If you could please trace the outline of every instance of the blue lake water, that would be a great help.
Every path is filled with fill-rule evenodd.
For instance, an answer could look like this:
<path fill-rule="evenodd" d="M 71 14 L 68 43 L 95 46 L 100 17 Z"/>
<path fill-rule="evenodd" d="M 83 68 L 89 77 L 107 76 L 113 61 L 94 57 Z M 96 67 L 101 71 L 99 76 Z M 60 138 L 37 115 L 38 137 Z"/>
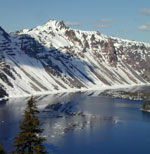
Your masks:
<path fill-rule="evenodd" d="M 106 97 L 98 96 L 94 96 L 89 94 L 79 93 L 72 93 L 68 94 L 64 93 L 65 94 L 49 95 L 36 97 L 37 103 L 40 110 L 39 118 L 41 119 L 41 126 L 44 130 L 43 134 L 47 139 L 45 144 L 49 153 L 56 154 L 124 154 L 145 154 L 149 153 L 150 137 L 150 113 L 140 111 L 140 108 L 143 102 L 139 101 L 124 99 L 118 99 Z M 18 131 L 18 122 L 21 118 L 25 107 L 25 102 L 29 99 L 25 98 L 20 99 L 13 99 L 9 100 L 5 103 L 0 103 L 0 140 L 4 140 L 6 145 L 5 145 L 8 150 L 12 149 L 11 144 Z M 53 103 L 56 106 L 52 106 Z"/>

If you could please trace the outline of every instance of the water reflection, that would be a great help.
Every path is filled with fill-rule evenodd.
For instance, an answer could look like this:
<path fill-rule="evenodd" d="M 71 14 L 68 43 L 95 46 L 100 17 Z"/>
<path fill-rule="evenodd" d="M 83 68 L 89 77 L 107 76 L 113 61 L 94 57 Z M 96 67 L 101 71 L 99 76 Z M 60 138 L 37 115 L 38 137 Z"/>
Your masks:
<path fill-rule="evenodd" d="M 146 119 L 146 121 L 150 121 L 150 112 L 144 111 L 142 111 L 143 118 L 144 122 Z"/>
<path fill-rule="evenodd" d="M 149 121 L 150 117 L 150 114 L 145 113 L 140 110 L 141 105 L 142 101 L 132 101 L 125 99 L 118 99 L 99 96 L 92 96 L 94 92 L 88 93 L 82 93 L 64 93 L 52 95 L 36 96 L 37 103 L 40 110 L 39 118 L 41 119 L 41 127 L 45 129 L 43 134 L 47 139 L 46 146 L 52 153 L 63 154 L 72 153 L 79 154 L 77 153 L 96 154 L 101 150 L 103 154 L 106 153 L 108 154 L 112 152 L 116 154 L 120 154 L 120 149 L 117 150 L 113 148 L 119 144 L 120 147 L 129 142 L 131 144 L 132 139 L 129 140 L 130 136 L 131 135 L 139 136 L 139 132 L 143 131 L 147 131 L 150 127 Z M 20 99 L 13 99 L 6 102 L 0 105 L 0 140 L 5 140 L 8 149 L 11 149 L 11 144 L 13 137 L 17 135 L 18 129 L 18 122 L 21 118 L 28 98 L 22 98 Z M 144 136 L 136 137 L 135 145 L 137 146 L 139 142 L 144 141 L 145 133 Z M 150 144 L 150 140 L 148 138 L 146 145 L 142 145 L 143 149 Z M 128 149 L 123 151 L 122 154 L 129 153 Z M 92 150 L 98 151 L 93 153 Z M 150 139 L 150 134 L 148 136 Z"/>

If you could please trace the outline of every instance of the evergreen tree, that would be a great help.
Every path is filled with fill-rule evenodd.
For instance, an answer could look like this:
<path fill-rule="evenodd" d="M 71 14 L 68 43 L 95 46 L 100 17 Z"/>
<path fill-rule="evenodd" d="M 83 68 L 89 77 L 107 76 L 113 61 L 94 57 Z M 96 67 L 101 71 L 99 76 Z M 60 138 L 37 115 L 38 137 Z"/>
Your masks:
<path fill-rule="evenodd" d="M 5 150 L 4 149 L 4 144 L 3 141 L 0 145 L 0 154 L 6 154 Z"/>
<path fill-rule="evenodd" d="M 32 96 L 28 102 L 27 101 L 27 106 L 24 112 L 24 118 L 21 122 L 20 120 L 20 131 L 17 137 L 15 137 L 13 145 L 15 148 L 16 149 L 12 151 L 12 154 L 43 154 L 47 153 L 45 150 L 45 148 L 42 143 L 46 140 L 45 138 L 41 137 L 40 138 L 40 134 L 44 131 L 43 130 L 39 128 L 40 121 L 39 120 L 37 116 L 37 115 L 39 112 L 36 106 L 36 103 Z"/>

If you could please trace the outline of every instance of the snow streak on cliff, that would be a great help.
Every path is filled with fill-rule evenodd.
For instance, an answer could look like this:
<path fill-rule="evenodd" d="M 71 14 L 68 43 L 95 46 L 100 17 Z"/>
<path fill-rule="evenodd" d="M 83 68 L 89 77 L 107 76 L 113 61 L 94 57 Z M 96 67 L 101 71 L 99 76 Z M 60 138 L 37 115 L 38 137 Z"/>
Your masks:
<path fill-rule="evenodd" d="M 48 91 L 67 91 L 77 89 L 90 89 L 99 88 L 107 86 L 142 84 L 146 84 L 150 83 L 150 44 L 140 42 L 125 40 L 104 35 L 94 31 L 85 31 L 70 29 L 64 23 L 53 20 L 50 20 L 42 26 L 38 26 L 32 29 L 26 29 L 9 34 L 0 27 L 0 93 L 1 91 L 0 97 L 7 95 L 11 96 L 42 93 Z"/>

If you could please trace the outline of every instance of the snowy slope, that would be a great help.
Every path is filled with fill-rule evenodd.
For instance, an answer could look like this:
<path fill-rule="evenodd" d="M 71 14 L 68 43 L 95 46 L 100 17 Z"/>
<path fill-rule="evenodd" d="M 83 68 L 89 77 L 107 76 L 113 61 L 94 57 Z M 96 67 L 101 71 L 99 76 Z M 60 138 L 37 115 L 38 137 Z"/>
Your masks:
<path fill-rule="evenodd" d="M 49 91 L 53 92 L 54 90 L 59 91 L 67 91 L 77 89 L 90 89 L 99 88 L 107 86 L 112 86 L 142 84 L 146 84 L 150 83 L 150 44 L 120 39 L 103 35 L 98 32 L 90 31 L 83 31 L 71 29 L 65 26 L 64 22 L 59 22 L 55 20 L 50 20 L 42 26 L 38 26 L 32 29 L 26 29 L 8 34 L 1 27 L 0 29 L 0 81 L 1 89 L 3 92 L 0 97 L 3 97 L 6 93 L 10 96 L 20 96 L 28 94 L 35 94 Z"/>

